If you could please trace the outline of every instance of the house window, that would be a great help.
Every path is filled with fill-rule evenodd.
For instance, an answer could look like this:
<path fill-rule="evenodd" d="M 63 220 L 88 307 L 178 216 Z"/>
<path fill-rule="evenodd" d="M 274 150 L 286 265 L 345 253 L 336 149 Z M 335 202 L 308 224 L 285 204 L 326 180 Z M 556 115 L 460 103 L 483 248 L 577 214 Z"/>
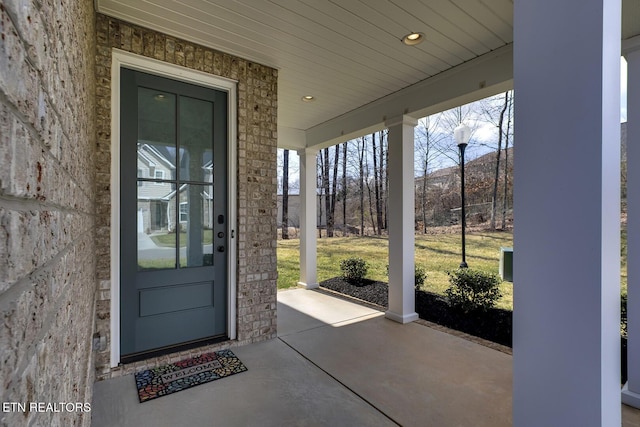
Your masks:
<path fill-rule="evenodd" d="M 137 169 L 137 177 L 139 178 L 143 178 L 144 176 L 144 171 L 141 169 Z M 141 187 L 143 184 L 143 182 L 139 180 L 138 181 L 138 187 Z"/>
<path fill-rule="evenodd" d="M 179 208 L 179 221 L 182 222 L 187 222 L 188 220 L 188 203 L 186 202 L 181 202 Z"/>
<path fill-rule="evenodd" d="M 164 173 L 164 171 L 160 170 L 156 170 L 154 173 L 154 178 L 157 179 L 163 180 L 165 176 Z M 160 182 L 155 182 L 156 185 L 164 185 L 164 183 Z"/>

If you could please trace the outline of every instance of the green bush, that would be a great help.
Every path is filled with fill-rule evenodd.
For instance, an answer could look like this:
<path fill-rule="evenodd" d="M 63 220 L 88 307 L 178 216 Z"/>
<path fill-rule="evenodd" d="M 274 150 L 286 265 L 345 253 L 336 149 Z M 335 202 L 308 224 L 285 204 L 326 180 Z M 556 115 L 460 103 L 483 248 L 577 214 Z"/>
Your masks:
<path fill-rule="evenodd" d="M 424 283 L 427 278 L 427 274 L 425 269 L 419 265 L 415 265 L 415 290 L 420 290 L 421 287 Z M 386 265 L 386 274 L 388 277 L 389 273 L 389 265 Z"/>
<path fill-rule="evenodd" d="M 501 296 L 499 288 L 500 280 L 495 274 L 488 273 L 478 270 L 466 268 L 460 268 L 453 271 L 448 271 L 450 286 L 444 291 L 451 306 L 460 309 L 465 312 L 478 310 L 485 311 L 494 306 L 496 302 Z"/>
<path fill-rule="evenodd" d="M 421 266 L 417 265 L 415 265 L 415 290 L 420 290 L 421 287 L 424 283 L 427 278 L 427 274 L 425 269 Z"/>
<path fill-rule="evenodd" d="M 340 263 L 340 267 L 342 271 L 344 279 L 353 284 L 361 284 L 368 271 L 368 265 L 365 260 L 359 257 L 353 257 L 342 260 Z"/>

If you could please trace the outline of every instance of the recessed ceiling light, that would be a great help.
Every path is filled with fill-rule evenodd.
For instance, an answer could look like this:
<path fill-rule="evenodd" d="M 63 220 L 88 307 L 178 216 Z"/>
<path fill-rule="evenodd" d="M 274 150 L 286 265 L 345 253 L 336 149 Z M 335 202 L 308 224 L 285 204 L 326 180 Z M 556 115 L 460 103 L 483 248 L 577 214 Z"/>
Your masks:
<path fill-rule="evenodd" d="M 424 41 L 425 37 L 423 33 L 417 32 L 413 32 L 406 35 L 402 38 L 402 42 L 407 45 L 416 45 Z"/>
<path fill-rule="evenodd" d="M 154 99 L 158 101 L 164 100 L 167 97 L 163 94 L 159 93 L 154 96 Z"/>
<path fill-rule="evenodd" d="M 302 97 L 302 101 L 307 102 L 311 102 L 315 100 L 315 97 L 310 95 L 306 95 Z"/>

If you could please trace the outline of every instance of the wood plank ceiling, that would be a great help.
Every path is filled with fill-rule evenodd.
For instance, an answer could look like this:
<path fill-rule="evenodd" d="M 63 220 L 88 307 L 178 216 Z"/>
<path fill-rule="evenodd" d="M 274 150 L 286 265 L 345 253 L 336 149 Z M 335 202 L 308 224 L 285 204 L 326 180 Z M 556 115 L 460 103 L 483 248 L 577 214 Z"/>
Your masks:
<path fill-rule="evenodd" d="M 513 42 L 513 0 L 96 0 L 99 12 L 185 39 L 279 69 L 278 126 L 305 130 L 472 59 Z M 623 39 L 640 33 L 640 0 L 624 0 Z M 427 38 L 423 43 L 413 46 L 403 45 L 401 38 L 411 32 L 423 32 Z M 314 102 L 302 102 L 301 97 L 311 95 L 316 98 Z"/>

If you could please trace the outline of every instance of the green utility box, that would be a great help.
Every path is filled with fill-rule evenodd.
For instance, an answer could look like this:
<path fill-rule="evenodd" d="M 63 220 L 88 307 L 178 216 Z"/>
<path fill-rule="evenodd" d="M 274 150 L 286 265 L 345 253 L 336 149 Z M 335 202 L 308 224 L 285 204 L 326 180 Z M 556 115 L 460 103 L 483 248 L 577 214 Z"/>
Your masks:
<path fill-rule="evenodd" d="M 509 247 L 501 247 L 500 261 L 499 266 L 499 272 L 501 279 L 506 281 L 513 282 L 513 248 Z"/>

